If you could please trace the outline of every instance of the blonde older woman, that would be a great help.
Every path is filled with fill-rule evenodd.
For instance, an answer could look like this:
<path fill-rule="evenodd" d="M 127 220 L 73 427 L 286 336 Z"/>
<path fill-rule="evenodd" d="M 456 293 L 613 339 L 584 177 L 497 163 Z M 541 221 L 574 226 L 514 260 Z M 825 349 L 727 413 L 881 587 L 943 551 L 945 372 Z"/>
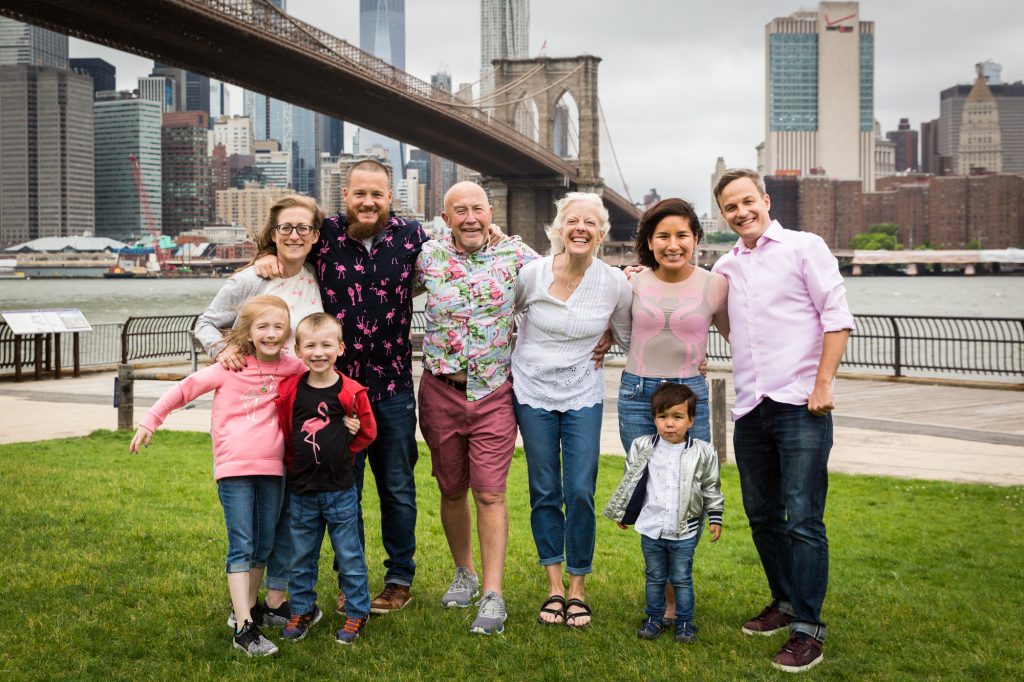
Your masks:
<path fill-rule="evenodd" d="M 512 359 L 515 409 L 527 459 L 531 504 L 531 525 L 540 563 L 545 568 L 549 582 L 548 599 L 542 604 L 539 622 L 585 628 L 592 613 L 585 599 L 585 578 L 592 570 L 595 530 L 594 501 L 604 394 L 603 370 L 595 366 L 591 352 L 610 325 L 614 339 L 625 348 L 629 344 L 631 288 L 622 272 L 602 262 L 595 255 L 610 226 L 606 208 L 596 194 L 571 193 L 556 203 L 557 213 L 548 233 L 552 246 L 550 255 L 522 267 L 517 287 L 517 309 L 525 309 Z M 564 584 L 563 563 L 569 575 L 568 593 Z"/>

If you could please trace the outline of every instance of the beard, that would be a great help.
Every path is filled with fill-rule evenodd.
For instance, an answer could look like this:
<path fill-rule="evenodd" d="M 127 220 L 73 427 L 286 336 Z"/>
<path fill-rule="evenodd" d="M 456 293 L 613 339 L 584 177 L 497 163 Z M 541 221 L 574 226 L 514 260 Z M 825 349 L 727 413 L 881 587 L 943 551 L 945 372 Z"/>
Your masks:
<path fill-rule="evenodd" d="M 379 212 L 377 220 L 370 222 L 363 222 L 359 221 L 357 212 L 350 207 L 346 207 L 346 212 L 348 224 L 347 229 L 347 235 L 351 238 L 361 241 L 373 238 L 384 231 L 389 219 L 387 212 Z"/>

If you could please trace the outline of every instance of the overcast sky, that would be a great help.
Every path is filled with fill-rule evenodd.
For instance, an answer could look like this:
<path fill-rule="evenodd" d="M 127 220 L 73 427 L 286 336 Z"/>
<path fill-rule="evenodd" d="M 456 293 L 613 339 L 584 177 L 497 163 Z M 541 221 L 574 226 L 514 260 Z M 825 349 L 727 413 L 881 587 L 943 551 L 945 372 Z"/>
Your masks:
<path fill-rule="evenodd" d="M 546 43 L 545 54 L 554 57 L 587 53 L 601 57 L 599 92 L 611 136 L 631 198 L 636 202 L 653 186 L 663 196 L 682 196 L 695 202 L 700 214 L 710 209 L 710 174 L 719 155 L 731 166 L 754 166 L 756 145 L 764 139 L 764 26 L 770 19 L 818 6 L 774 0 L 600 0 L 549 0 L 531 2 L 531 57 Z M 1019 0 L 861 0 L 860 20 L 875 22 L 875 116 L 884 131 L 895 129 L 900 117 L 909 117 L 913 128 L 938 116 L 940 90 L 974 80 L 973 64 L 988 58 L 1003 65 L 1003 81 L 1024 80 L 1024 3 Z M 478 81 L 480 57 L 480 0 L 406 0 L 406 59 L 408 72 L 425 80 L 445 66 L 455 83 Z M 358 46 L 358 2 L 354 0 L 287 0 L 288 12 Z M 72 38 L 72 57 L 97 56 L 117 64 L 119 88 L 135 88 L 137 77 L 148 74 L 152 62 Z M 624 189 L 603 136 L 600 162 L 606 183 L 622 193 Z M 232 93 L 233 113 L 242 113 L 239 91 Z"/>

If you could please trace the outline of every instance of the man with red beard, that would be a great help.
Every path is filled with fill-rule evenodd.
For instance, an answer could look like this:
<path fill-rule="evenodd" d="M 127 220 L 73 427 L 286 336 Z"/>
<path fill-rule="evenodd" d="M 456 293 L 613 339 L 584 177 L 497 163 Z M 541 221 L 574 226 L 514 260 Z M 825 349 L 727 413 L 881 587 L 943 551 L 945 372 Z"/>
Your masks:
<path fill-rule="evenodd" d="M 416 418 L 409 344 L 415 264 L 427 235 L 417 221 L 400 218 L 390 211 L 392 196 L 389 168 L 370 158 L 356 163 L 349 169 L 343 193 L 346 213 L 323 219 L 319 239 L 310 252 L 320 286 L 324 311 L 336 317 L 342 325 L 345 353 L 337 359 L 337 369 L 366 387 L 378 428 L 378 438 L 356 461 L 355 476 L 361 502 L 366 459 L 374 475 L 380 500 L 382 540 L 386 554 L 383 591 L 371 602 L 371 613 L 384 614 L 403 608 L 411 599 L 410 591 L 415 571 L 416 496 L 414 470 L 418 454 L 415 438 Z M 256 263 L 262 276 L 276 276 L 277 257 L 269 256 Z M 338 597 L 338 611 L 344 609 L 344 593 Z M 359 535 L 364 538 L 361 514 Z"/>

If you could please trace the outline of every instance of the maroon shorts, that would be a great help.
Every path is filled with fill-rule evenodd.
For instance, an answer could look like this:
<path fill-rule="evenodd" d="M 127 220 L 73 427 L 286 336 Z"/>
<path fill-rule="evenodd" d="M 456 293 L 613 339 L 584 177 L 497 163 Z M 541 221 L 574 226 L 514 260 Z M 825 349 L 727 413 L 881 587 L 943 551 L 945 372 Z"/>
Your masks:
<path fill-rule="evenodd" d="M 493 392 L 480 400 L 468 401 L 464 392 L 449 385 L 425 370 L 419 385 L 419 421 L 420 429 L 431 451 L 432 472 L 442 493 L 460 493 L 470 488 L 476 492 L 501 493 L 506 490 L 506 481 L 516 442 L 517 428 L 512 401 L 512 385 L 508 380 Z"/>

